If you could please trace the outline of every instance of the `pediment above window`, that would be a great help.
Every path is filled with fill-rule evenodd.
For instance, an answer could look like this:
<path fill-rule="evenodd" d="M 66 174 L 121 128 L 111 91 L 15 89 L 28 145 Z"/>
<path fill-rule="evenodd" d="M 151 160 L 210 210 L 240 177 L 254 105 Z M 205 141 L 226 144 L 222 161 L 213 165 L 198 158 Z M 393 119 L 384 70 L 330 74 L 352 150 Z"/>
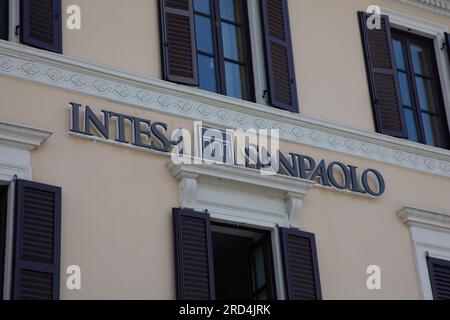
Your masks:
<path fill-rule="evenodd" d="M 251 225 L 252 221 L 260 225 L 265 223 L 269 226 L 277 225 L 288 227 L 299 227 L 302 204 L 303 199 L 310 189 L 315 186 L 315 182 L 279 175 L 262 175 L 260 171 L 242 167 L 216 164 L 210 165 L 206 164 L 194 165 L 175 165 L 170 161 L 167 166 L 175 178 L 179 181 L 180 199 L 180 206 L 184 208 L 193 209 L 197 211 L 207 211 L 213 216 L 220 220 L 229 221 Z"/>

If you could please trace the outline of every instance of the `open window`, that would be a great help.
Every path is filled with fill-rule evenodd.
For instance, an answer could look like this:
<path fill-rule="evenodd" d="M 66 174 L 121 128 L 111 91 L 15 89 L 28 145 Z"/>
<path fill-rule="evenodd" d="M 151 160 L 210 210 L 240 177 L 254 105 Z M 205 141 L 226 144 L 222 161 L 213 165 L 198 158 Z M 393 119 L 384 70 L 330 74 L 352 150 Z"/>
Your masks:
<path fill-rule="evenodd" d="M 286 294 L 287 299 L 294 300 L 314 300 L 322 298 L 321 293 L 317 255 L 314 235 L 294 229 L 267 230 L 256 228 L 238 227 L 230 222 L 226 224 L 211 222 L 210 214 L 184 209 L 173 209 L 175 255 L 177 282 L 177 298 L 181 300 L 271 300 L 277 298 L 272 252 L 277 251 L 283 256 L 284 272 L 283 276 L 285 280 Z M 277 248 L 271 240 L 272 232 L 280 233 L 281 247 Z"/>

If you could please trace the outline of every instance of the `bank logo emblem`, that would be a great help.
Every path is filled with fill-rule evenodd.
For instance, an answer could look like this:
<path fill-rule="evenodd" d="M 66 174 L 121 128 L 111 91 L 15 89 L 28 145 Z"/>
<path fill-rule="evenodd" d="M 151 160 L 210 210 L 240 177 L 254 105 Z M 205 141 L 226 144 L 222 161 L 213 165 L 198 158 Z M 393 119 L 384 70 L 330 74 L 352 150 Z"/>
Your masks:
<path fill-rule="evenodd" d="M 203 126 L 198 126 L 199 133 L 201 140 L 199 151 L 203 160 L 208 161 L 232 165 L 234 164 L 234 152 L 233 135 L 229 132 L 224 131 Z"/>

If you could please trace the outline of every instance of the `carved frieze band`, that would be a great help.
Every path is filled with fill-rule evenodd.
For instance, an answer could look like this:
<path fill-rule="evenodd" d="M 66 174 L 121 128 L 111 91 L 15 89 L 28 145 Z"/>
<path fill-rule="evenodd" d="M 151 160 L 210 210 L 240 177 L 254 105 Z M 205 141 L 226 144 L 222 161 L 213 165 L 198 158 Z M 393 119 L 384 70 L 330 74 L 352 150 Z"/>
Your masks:
<path fill-rule="evenodd" d="M 448 0 L 397 0 L 395 1 L 403 3 L 416 7 L 421 8 L 439 15 L 444 15 L 442 16 L 450 17 L 450 1 Z"/>
<path fill-rule="evenodd" d="M 234 128 L 279 129 L 281 139 L 296 143 L 320 148 L 443 176 L 450 177 L 450 152 L 369 132 L 349 128 L 330 123 L 278 111 L 269 107 L 257 105 L 203 92 L 199 90 L 176 85 L 162 81 L 142 77 L 79 61 L 68 57 L 45 53 L 41 51 L 0 41 L 0 74 L 28 80 L 76 92 L 90 95 L 133 106 L 200 121 L 226 128 Z"/>

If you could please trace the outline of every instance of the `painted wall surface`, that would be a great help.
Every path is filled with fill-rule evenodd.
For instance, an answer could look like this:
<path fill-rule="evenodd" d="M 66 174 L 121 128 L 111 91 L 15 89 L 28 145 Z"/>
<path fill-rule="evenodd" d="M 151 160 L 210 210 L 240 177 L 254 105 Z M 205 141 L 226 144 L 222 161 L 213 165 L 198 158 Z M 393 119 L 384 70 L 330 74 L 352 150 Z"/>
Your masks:
<path fill-rule="evenodd" d="M 20 80 L 0 76 L 0 95 L 2 99 L 0 120 L 52 130 L 54 135 L 32 154 L 33 180 L 60 186 L 63 190 L 62 245 L 62 270 L 73 263 L 82 267 L 83 287 L 81 291 L 67 291 L 62 281 L 62 298 L 115 298 L 170 299 L 175 297 L 171 209 L 179 205 L 178 184 L 165 167 L 168 158 L 143 152 L 88 141 L 67 135 L 70 127 L 68 102 L 73 101 L 90 105 L 96 112 L 106 109 L 165 122 L 173 129 L 178 127 L 193 128 L 192 122 L 121 105 L 104 100 L 76 94 Z M 385 178 L 387 187 L 386 193 L 377 200 L 320 189 L 313 189 L 306 197 L 301 217 L 301 226 L 306 230 L 316 233 L 323 292 L 326 299 L 375 298 L 415 299 L 420 297 L 408 228 L 400 221 L 395 212 L 403 206 L 408 205 L 446 212 L 450 212 L 450 204 L 445 201 L 450 184 L 448 179 L 312 148 L 283 142 L 282 150 L 306 154 L 318 159 L 337 160 L 364 168 L 372 167 L 381 171 Z M 383 271 L 382 291 L 368 291 L 365 286 L 367 265 L 379 264 Z"/>

